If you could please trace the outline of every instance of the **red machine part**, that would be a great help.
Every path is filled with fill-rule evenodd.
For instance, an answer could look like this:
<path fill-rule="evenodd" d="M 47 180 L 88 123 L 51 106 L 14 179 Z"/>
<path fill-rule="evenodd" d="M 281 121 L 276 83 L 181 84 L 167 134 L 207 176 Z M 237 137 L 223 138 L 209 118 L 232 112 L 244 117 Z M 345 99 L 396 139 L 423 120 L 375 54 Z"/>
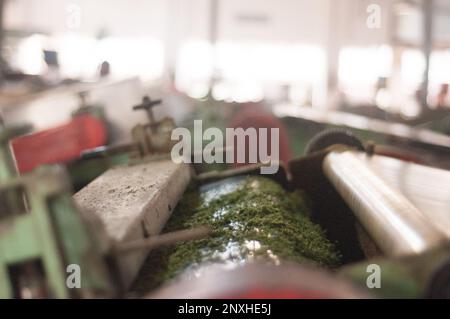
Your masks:
<path fill-rule="evenodd" d="M 322 299 L 333 298 L 333 295 L 329 295 L 325 292 L 321 292 L 306 290 L 304 291 L 292 289 L 268 289 L 264 287 L 254 287 L 248 290 L 240 291 L 234 294 L 219 296 L 218 299 Z"/>
<path fill-rule="evenodd" d="M 107 141 L 107 129 L 105 123 L 101 120 L 94 116 L 85 114 L 75 117 L 67 124 L 46 130 L 18 137 L 11 141 L 12 148 L 16 161 L 19 172 L 22 173 L 30 171 L 36 167 L 43 164 L 66 163 L 79 157 L 82 151 L 104 145 Z"/>
<path fill-rule="evenodd" d="M 272 154 L 271 145 L 271 138 L 270 129 L 274 128 L 279 129 L 279 141 L 277 141 L 279 148 L 279 160 L 286 163 L 292 158 L 292 151 L 289 145 L 289 139 L 288 134 L 282 122 L 273 115 L 264 111 L 258 103 L 248 103 L 243 105 L 243 109 L 236 114 L 229 124 L 229 127 L 236 128 L 242 128 L 245 130 L 249 128 L 254 128 L 258 131 L 263 128 L 267 128 L 269 132 L 268 135 L 267 147 L 269 154 Z M 245 150 L 247 151 L 245 163 L 238 163 L 235 157 L 234 166 L 237 167 L 244 166 L 250 164 L 248 161 L 249 157 L 248 151 L 250 150 L 249 141 L 246 140 Z M 259 155 L 259 140 L 258 142 L 257 151 Z"/>
<path fill-rule="evenodd" d="M 405 152 L 379 147 L 376 150 L 376 154 L 401 160 L 406 162 L 410 162 L 422 165 L 427 165 L 427 163 L 418 157 L 414 155 Z"/>
<path fill-rule="evenodd" d="M 232 269 L 228 269 L 223 265 L 218 264 L 206 266 L 202 269 L 197 269 L 195 276 L 188 271 L 181 275 L 176 279 L 145 297 L 160 299 L 168 298 L 183 299 L 280 299 L 327 299 L 368 298 L 372 297 L 367 292 L 347 281 L 327 271 L 290 263 L 277 266 L 265 264 L 264 262 L 254 262 Z"/>

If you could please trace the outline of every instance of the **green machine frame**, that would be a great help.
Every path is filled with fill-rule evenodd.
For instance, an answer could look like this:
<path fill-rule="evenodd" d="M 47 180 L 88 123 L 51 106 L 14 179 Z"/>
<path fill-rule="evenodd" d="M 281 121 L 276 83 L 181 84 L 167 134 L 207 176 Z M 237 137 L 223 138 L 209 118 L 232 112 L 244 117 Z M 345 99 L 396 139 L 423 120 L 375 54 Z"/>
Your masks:
<path fill-rule="evenodd" d="M 42 167 L 32 173 L 21 176 L 17 175 L 9 145 L 10 138 L 23 132 L 23 128 L 0 128 L 0 298 L 58 298 L 101 297 L 110 295 L 114 291 L 107 253 L 109 243 L 98 234 L 98 227 L 94 233 L 91 228 L 93 224 L 77 210 L 71 197 L 71 187 L 64 170 L 59 167 Z M 71 271 L 69 265 L 77 265 L 79 286 L 69 286 Z"/>

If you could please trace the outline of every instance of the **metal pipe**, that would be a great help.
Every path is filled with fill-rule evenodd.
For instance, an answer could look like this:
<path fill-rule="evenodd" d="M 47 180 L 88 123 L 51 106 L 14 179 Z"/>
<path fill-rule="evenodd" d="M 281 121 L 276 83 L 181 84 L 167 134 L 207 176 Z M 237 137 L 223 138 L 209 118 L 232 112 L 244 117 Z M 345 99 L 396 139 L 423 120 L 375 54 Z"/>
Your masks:
<path fill-rule="evenodd" d="M 4 23 L 5 1 L 4 0 L 0 0 L 0 84 L 2 84 L 4 79 L 3 80 L 4 74 L 3 76 L 4 68 L 4 59 L 3 55 L 4 39 L 4 30 L 5 32 Z"/>
<path fill-rule="evenodd" d="M 423 0 L 422 6 L 423 18 L 423 52 L 425 59 L 425 67 L 423 77 L 421 101 L 424 108 L 428 108 L 428 92 L 429 78 L 430 62 L 433 45 L 433 0 Z"/>
<path fill-rule="evenodd" d="M 180 243 L 204 238 L 212 233 L 212 230 L 207 226 L 201 226 L 192 229 L 188 229 L 182 230 L 160 235 L 156 235 L 151 237 L 147 239 L 129 242 L 128 243 L 120 244 L 115 248 L 115 253 L 128 253 L 137 250 L 148 249 L 152 249 L 164 246 L 169 246 Z"/>
<path fill-rule="evenodd" d="M 348 205 L 352 210 L 356 217 L 382 251 L 388 256 L 400 256 L 420 253 L 445 241 L 445 236 L 435 229 L 427 219 L 412 203 L 373 172 L 357 155 L 356 151 L 333 151 L 326 156 L 323 163 L 323 169 L 325 174 Z"/>

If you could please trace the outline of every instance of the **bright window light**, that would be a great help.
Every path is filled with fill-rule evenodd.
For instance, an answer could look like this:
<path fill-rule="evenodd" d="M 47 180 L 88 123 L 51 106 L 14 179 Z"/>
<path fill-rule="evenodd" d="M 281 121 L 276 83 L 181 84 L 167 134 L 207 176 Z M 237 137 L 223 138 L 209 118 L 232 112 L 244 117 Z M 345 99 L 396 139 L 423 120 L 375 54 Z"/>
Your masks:
<path fill-rule="evenodd" d="M 149 37 L 129 38 L 121 38 L 111 37 L 100 41 L 97 50 L 98 63 L 104 61 L 108 61 L 111 65 L 111 75 L 115 77 L 129 77 L 138 75 L 144 80 L 156 80 L 162 76 L 164 67 L 164 48 L 162 42 L 154 38 Z"/>
<path fill-rule="evenodd" d="M 450 67 L 450 50 L 439 51 L 433 52 L 431 56 L 430 67 L 429 79 L 431 85 L 439 85 L 445 83 L 450 83 L 450 72 L 449 74 Z"/>
<path fill-rule="evenodd" d="M 423 76 L 425 67 L 425 60 L 423 54 L 418 50 L 405 50 L 402 55 L 401 60 L 401 71 L 402 85 L 403 91 L 408 92 L 412 92 L 416 91 L 419 87 L 423 80 Z"/>
<path fill-rule="evenodd" d="M 211 45 L 207 41 L 191 39 L 185 42 L 181 47 L 177 57 L 176 72 L 176 85 L 179 90 L 186 92 L 193 97 L 197 97 L 201 95 L 205 96 L 208 90 L 209 83 L 213 73 L 213 53 Z"/>
<path fill-rule="evenodd" d="M 46 70 L 46 66 L 43 57 L 43 50 L 45 38 L 39 35 L 34 35 L 24 39 L 18 44 L 17 51 L 16 55 L 11 62 L 12 66 L 20 70 L 25 73 L 34 75 L 41 74 Z"/>
<path fill-rule="evenodd" d="M 164 50 L 162 42 L 154 38 L 148 37 L 125 38 L 115 37 L 109 37 L 101 40 L 73 33 L 64 33 L 51 38 L 36 35 L 23 40 L 19 45 L 15 65 L 25 73 L 34 74 L 42 74 L 47 69 L 43 57 L 43 49 L 57 50 L 61 76 L 69 78 L 94 79 L 98 78 L 98 68 L 102 62 L 107 61 L 111 64 L 111 78 L 121 78 L 138 76 L 143 80 L 154 80 L 162 77 L 164 66 Z"/>
<path fill-rule="evenodd" d="M 323 49 L 316 46 L 280 44 L 219 42 L 214 51 L 208 43 L 200 41 L 191 41 L 182 46 L 180 53 L 177 68 L 177 87 L 181 90 L 189 92 L 191 87 L 198 87 L 199 83 L 208 83 L 215 73 L 217 80 L 212 92 L 214 97 L 223 100 L 241 102 L 258 101 L 264 98 L 267 91 L 274 87 L 291 86 L 307 88 L 312 88 L 316 95 L 316 104 L 320 99 L 320 94 L 324 95 L 324 90 L 326 75 L 326 58 Z"/>
<path fill-rule="evenodd" d="M 96 48 L 97 42 L 94 38 L 83 36 L 77 34 L 67 33 L 55 37 L 53 41 L 54 45 L 54 49 L 58 51 L 58 55 L 60 66 L 61 75 L 64 77 L 73 78 L 91 78 L 96 76 L 96 73 L 99 62 L 96 55 Z"/>
<path fill-rule="evenodd" d="M 367 48 L 357 47 L 347 47 L 342 49 L 339 56 L 339 71 L 338 73 L 340 86 L 347 94 L 352 96 L 354 99 L 366 101 L 371 99 L 377 82 L 380 77 L 389 77 L 391 73 L 392 59 L 392 51 L 390 47 L 384 46 Z"/>

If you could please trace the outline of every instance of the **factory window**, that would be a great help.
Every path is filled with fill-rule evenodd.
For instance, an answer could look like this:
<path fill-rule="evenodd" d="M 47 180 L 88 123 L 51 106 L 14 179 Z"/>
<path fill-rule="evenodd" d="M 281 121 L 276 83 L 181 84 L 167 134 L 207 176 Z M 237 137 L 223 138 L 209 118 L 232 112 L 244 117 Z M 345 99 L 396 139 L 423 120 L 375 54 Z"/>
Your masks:
<path fill-rule="evenodd" d="M 441 51 L 436 51 L 431 54 L 430 61 L 429 86 L 429 103 L 432 108 L 443 107 L 450 107 L 450 98 L 448 95 L 448 86 L 450 83 L 450 75 L 448 71 L 450 68 L 450 50 L 439 50 Z"/>
<path fill-rule="evenodd" d="M 100 64 L 105 61 L 109 62 L 112 78 L 121 78 L 138 76 L 143 80 L 154 80 L 162 77 L 164 65 L 164 48 L 162 42 L 152 37 L 138 37 L 130 38 L 110 37 L 99 39 L 92 37 L 69 33 L 64 33 L 49 37 L 41 35 L 34 35 L 23 39 L 10 51 L 12 66 L 28 74 L 39 74 L 56 81 L 62 78 L 80 78 L 86 80 L 98 78 Z M 43 52 L 47 50 L 57 51 L 57 63 L 52 66 L 46 64 Z"/>
<path fill-rule="evenodd" d="M 181 48 L 177 64 L 177 86 L 179 90 L 186 92 L 192 97 L 199 98 L 206 96 L 211 85 L 214 98 L 231 102 L 241 102 L 258 101 L 264 99 L 278 99 L 287 87 L 290 96 L 303 101 L 308 100 L 308 104 L 319 105 L 323 104 L 325 99 L 326 59 L 324 50 L 320 46 L 310 45 L 261 43 L 219 42 L 214 48 L 206 42 L 198 41 L 189 41 Z"/>
<path fill-rule="evenodd" d="M 345 94 L 350 101 L 360 103 L 369 103 L 372 101 L 379 79 L 389 77 L 391 73 L 392 57 L 392 52 L 390 48 L 386 46 L 370 47 L 366 48 L 358 47 L 347 47 L 342 49 L 339 55 L 339 84 L 340 88 Z"/>
<path fill-rule="evenodd" d="M 423 80 L 423 75 L 425 68 L 425 59 L 422 52 L 416 49 L 408 49 L 403 51 L 401 59 L 401 79 L 402 91 L 407 92 L 413 92 L 417 90 Z"/>
<path fill-rule="evenodd" d="M 197 40 L 190 40 L 181 46 L 181 47 L 177 57 L 176 70 L 176 85 L 179 90 L 185 92 L 190 96 L 196 98 L 201 98 L 207 95 L 214 68 L 213 59 L 213 51 L 212 46 L 205 41 Z"/>

